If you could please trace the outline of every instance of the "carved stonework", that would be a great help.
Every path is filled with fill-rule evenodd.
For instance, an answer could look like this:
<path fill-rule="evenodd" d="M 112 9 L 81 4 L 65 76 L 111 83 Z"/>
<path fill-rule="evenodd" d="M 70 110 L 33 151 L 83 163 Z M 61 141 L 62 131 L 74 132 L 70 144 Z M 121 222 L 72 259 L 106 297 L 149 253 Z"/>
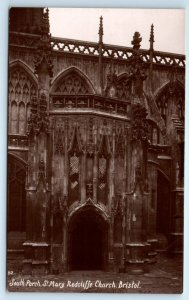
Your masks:
<path fill-rule="evenodd" d="M 141 98 L 143 97 L 143 82 L 146 78 L 145 69 L 143 60 L 142 55 L 141 55 L 139 50 L 140 48 L 140 43 L 142 40 L 142 39 L 139 32 L 135 32 L 132 43 L 133 45 L 133 54 L 130 59 L 130 64 L 129 75 L 133 83 L 132 92 L 133 96 L 135 101 L 140 102 L 141 102 Z"/>
<path fill-rule="evenodd" d="M 64 133 L 63 126 L 58 126 L 55 132 L 55 153 L 58 154 L 64 154 Z"/>
<path fill-rule="evenodd" d="M 137 140 L 148 141 L 148 135 L 149 137 L 148 130 L 148 123 L 146 119 L 146 115 L 147 115 L 145 107 L 144 108 L 141 104 L 137 103 L 137 104 L 132 105 L 131 110 L 131 121 L 132 119 L 131 125 L 132 123 L 131 132 L 131 136 L 132 140 Z"/>
<path fill-rule="evenodd" d="M 151 95 L 146 95 L 146 97 L 150 111 L 148 111 L 148 115 L 152 118 L 153 118 L 153 119 L 158 126 L 161 131 L 161 132 L 164 137 L 166 133 L 166 129 L 165 122 L 162 118 L 160 111 L 158 108 L 157 103 L 155 101 L 154 97 Z"/>
<path fill-rule="evenodd" d="M 166 123 L 169 114 L 170 115 L 175 115 L 173 116 L 179 118 L 182 123 L 184 123 L 184 111 L 185 107 L 184 98 L 184 88 L 181 87 L 177 80 L 173 81 L 170 81 L 161 92 L 158 96 L 156 100 L 157 105 L 162 118 Z"/>
<path fill-rule="evenodd" d="M 45 170 L 45 164 L 43 160 L 41 159 L 39 163 L 38 179 L 39 182 L 41 182 L 45 183 L 46 179 Z"/>
<path fill-rule="evenodd" d="M 41 93 L 39 100 L 37 97 L 33 97 L 31 103 L 31 112 L 30 117 L 28 120 L 28 126 L 27 131 L 28 135 L 35 133 L 35 134 L 40 132 L 43 131 L 48 134 L 49 132 L 49 118 L 47 112 L 47 99 L 45 93 Z M 38 104 L 38 100 L 39 102 L 39 107 Z"/>
<path fill-rule="evenodd" d="M 112 69 L 112 65 L 110 65 L 109 72 L 107 76 L 107 85 L 105 91 L 105 96 L 112 98 L 116 98 L 117 96 L 117 87 L 118 77 L 117 75 L 114 66 Z"/>
<path fill-rule="evenodd" d="M 131 91 L 132 86 L 131 85 L 131 81 L 128 75 L 129 74 L 125 74 L 120 76 L 119 75 L 116 88 L 117 90 L 117 95 L 118 99 L 125 100 L 126 100 L 130 101 Z"/>
<path fill-rule="evenodd" d="M 75 70 L 72 71 L 61 79 L 58 83 L 55 89 L 55 92 L 68 95 L 89 94 L 93 93 L 92 92 L 90 87 L 86 81 L 86 80 L 81 77 Z"/>
<path fill-rule="evenodd" d="M 116 72 L 114 67 L 110 66 L 109 72 L 107 76 L 107 83 L 105 91 L 105 96 L 112 98 L 117 98 L 123 100 L 129 100 L 130 94 L 131 96 L 131 82 L 130 77 L 126 73 L 119 76 L 117 76 Z"/>
<path fill-rule="evenodd" d="M 89 198 L 92 199 L 93 199 L 93 184 L 94 183 L 90 182 L 86 184 L 86 197 L 87 201 Z"/>
<path fill-rule="evenodd" d="M 19 134 L 23 135 L 26 134 L 27 120 L 29 119 L 30 111 L 30 106 L 33 98 L 35 98 L 37 93 L 37 89 L 36 84 L 25 70 L 21 66 L 17 66 L 10 70 L 9 81 L 9 133 L 14 134 Z"/>
<path fill-rule="evenodd" d="M 74 127 L 74 130 L 72 135 L 70 147 L 68 151 L 69 155 L 69 194 L 68 198 L 69 204 L 70 205 L 74 202 L 80 200 L 79 189 L 80 191 L 80 167 L 82 150 L 81 143 L 79 135 L 78 127 Z"/>
<path fill-rule="evenodd" d="M 46 97 L 45 93 L 41 93 L 39 100 L 39 108 L 38 129 L 39 133 L 41 131 L 43 131 L 48 134 L 49 132 L 49 117 L 47 111 L 47 95 Z"/>
<path fill-rule="evenodd" d="M 52 67 L 53 69 L 52 58 L 52 51 L 50 43 L 49 24 L 49 12 L 48 7 L 45 12 L 43 14 L 41 29 L 41 36 L 38 44 L 36 56 L 34 63 L 35 65 L 35 71 L 38 75 L 43 67 L 43 72 L 44 70 L 44 66 L 45 66 L 47 73 L 51 78 L 53 76 Z"/>
<path fill-rule="evenodd" d="M 30 134 L 33 132 L 34 133 L 36 133 L 38 129 L 38 110 L 37 97 L 32 97 L 31 102 L 31 111 L 30 116 L 28 120 L 28 122 L 27 133 Z"/>
<path fill-rule="evenodd" d="M 87 155 L 90 155 L 88 156 L 93 157 L 96 150 L 96 148 L 94 143 L 90 143 L 86 145 L 86 151 Z"/>
<path fill-rule="evenodd" d="M 98 201 L 104 203 L 105 205 L 107 201 L 108 191 L 108 174 L 109 166 L 110 152 L 109 148 L 108 139 L 106 135 L 102 135 L 99 147 L 98 154 Z"/>

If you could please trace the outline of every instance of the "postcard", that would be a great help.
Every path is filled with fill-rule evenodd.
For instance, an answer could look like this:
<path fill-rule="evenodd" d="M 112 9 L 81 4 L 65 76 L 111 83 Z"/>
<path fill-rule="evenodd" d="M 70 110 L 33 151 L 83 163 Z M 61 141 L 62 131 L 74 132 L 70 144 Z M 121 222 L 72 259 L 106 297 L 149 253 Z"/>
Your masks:
<path fill-rule="evenodd" d="M 183 287 L 184 151 L 185 83 L 185 14 L 183 9 L 132 9 L 46 8 L 12 7 L 9 12 L 9 63 L 8 100 L 8 188 L 7 211 L 8 216 L 7 231 L 7 289 L 11 292 L 70 292 L 115 293 L 182 293 Z"/>

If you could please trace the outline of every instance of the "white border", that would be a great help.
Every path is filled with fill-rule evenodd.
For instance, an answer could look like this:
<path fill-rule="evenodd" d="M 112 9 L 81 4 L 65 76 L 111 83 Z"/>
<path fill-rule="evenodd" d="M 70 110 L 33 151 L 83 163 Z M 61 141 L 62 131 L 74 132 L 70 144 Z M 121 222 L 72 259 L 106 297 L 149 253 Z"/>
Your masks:
<path fill-rule="evenodd" d="M 7 144 L 7 84 L 8 70 L 7 66 L 8 62 L 8 8 L 12 6 L 27 6 L 32 7 L 36 6 L 47 7 L 99 7 L 152 8 L 186 8 L 186 55 L 189 56 L 189 44 L 188 40 L 189 30 L 189 0 L 183 0 L 114 0 L 45 0 L 1 0 L 0 3 L 0 84 L 0 299 L 4 300 L 13 299 L 40 299 L 62 299 L 86 299 L 90 298 L 97 299 L 99 296 L 104 299 L 116 299 L 120 298 L 135 299 L 171 299 L 189 299 L 189 241 L 188 237 L 189 219 L 188 215 L 189 209 L 189 203 L 188 199 L 189 193 L 189 161 L 186 156 L 189 152 L 189 137 L 188 139 L 189 130 L 188 126 L 189 114 L 188 110 L 189 108 L 188 102 L 189 92 L 189 83 L 186 86 L 186 123 L 185 146 L 186 144 L 185 161 L 185 236 L 184 271 L 184 292 L 182 295 L 140 294 L 90 294 L 42 293 L 10 293 L 6 291 L 6 202 L 6 192 Z M 186 82 L 189 82 L 189 69 L 187 67 L 186 74 Z M 188 56 L 187 58 L 187 66 L 188 64 Z"/>

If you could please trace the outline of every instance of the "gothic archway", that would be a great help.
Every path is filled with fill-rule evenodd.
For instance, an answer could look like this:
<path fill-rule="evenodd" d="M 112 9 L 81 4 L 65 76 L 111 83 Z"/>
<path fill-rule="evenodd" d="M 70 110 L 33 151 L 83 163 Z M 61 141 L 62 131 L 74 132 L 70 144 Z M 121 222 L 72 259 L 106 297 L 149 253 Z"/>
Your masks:
<path fill-rule="evenodd" d="M 107 260 L 108 236 L 108 224 L 99 213 L 89 206 L 89 207 L 81 210 L 73 215 L 69 223 L 68 230 L 68 266 L 69 270 L 103 270 L 106 268 Z"/>
<path fill-rule="evenodd" d="M 162 87 L 155 93 L 155 100 L 160 113 L 162 118 L 165 122 L 166 125 L 168 120 L 169 116 L 174 115 L 178 117 L 183 121 L 184 117 L 185 103 L 185 94 L 184 87 L 180 81 L 178 80 L 173 80 L 175 81 L 170 81 L 167 83 Z"/>
<path fill-rule="evenodd" d="M 81 71 L 77 68 L 76 67 L 73 67 L 69 68 L 57 75 L 52 82 L 52 86 L 51 91 L 53 93 L 59 93 L 67 95 L 73 95 L 94 94 L 95 92 L 94 88 L 91 82 L 87 76 Z"/>

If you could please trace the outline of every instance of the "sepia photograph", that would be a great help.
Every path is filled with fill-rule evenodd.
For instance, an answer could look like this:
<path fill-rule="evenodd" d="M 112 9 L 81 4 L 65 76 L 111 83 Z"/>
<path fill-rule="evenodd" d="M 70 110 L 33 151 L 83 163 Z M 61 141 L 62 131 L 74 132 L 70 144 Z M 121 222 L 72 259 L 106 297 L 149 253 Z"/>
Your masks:
<path fill-rule="evenodd" d="M 185 9 L 74 8 L 28 7 L 11 7 L 9 11 L 8 95 L 7 104 L 8 109 L 7 190 L 7 291 L 14 292 L 137 293 L 178 294 L 183 292 L 184 148 L 185 100 Z"/>

